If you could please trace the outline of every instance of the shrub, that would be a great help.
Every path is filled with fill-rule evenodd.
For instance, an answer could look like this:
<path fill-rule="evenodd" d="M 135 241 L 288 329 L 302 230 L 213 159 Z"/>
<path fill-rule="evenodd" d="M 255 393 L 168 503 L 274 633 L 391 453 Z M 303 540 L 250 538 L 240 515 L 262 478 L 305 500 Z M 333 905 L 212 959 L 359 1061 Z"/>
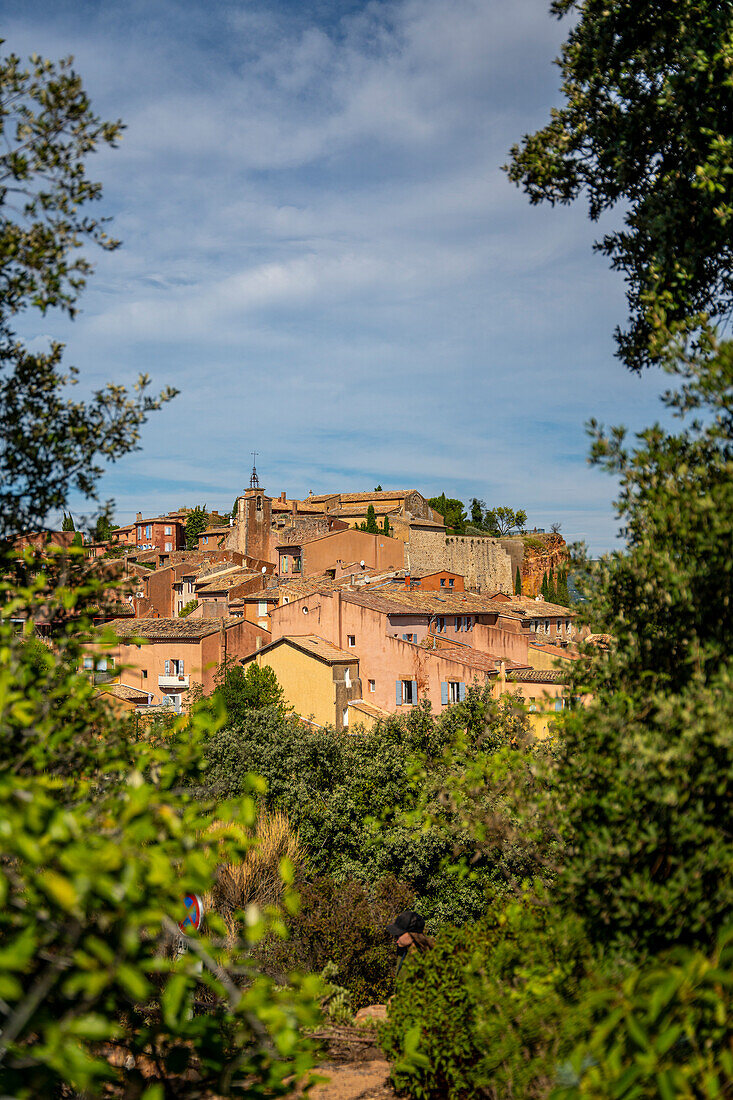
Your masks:
<path fill-rule="evenodd" d="M 400 979 L 383 1040 L 386 1054 L 395 1061 L 393 1083 L 416 1100 L 464 1100 L 475 1097 L 531 1097 L 548 1095 L 558 1058 L 566 1057 L 581 1029 L 583 996 L 590 982 L 590 954 L 579 922 L 560 917 L 554 909 L 522 899 L 474 926 L 441 931 L 433 952 L 409 959 Z"/>
<path fill-rule="evenodd" d="M 354 1010 L 375 1003 L 384 1003 L 393 992 L 396 957 L 393 943 L 385 928 L 401 910 L 413 907 L 415 897 L 410 889 L 392 877 L 386 877 L 370 886 L 354 880 L 341 883 L 330 877 L 322 877 L 300 887 L 300 911 L 289 920 L 290 940 L 269 944 L 268 957 L 271 964 L 281 970 L 297 969 L 321 973 L 329 962 L 335 964 L 340 984 L 348 990 Z"/>
<path fill-rule="evenodd" d="M 387 1056 L 393 1063 L 392 1080 L 396 1088 L 419 1100 L 457 1100 L 478 1095 L 475 1072 L 481 1053 L 476 1031 L 476 1005 L 473 993 L 466 982 L 466 975 L 485 930 L 475 927 L 443 928 L 432 951 L 422 955 L 409 955 L 402 969 L 387 1023 L 382 1034 L 382 1046 Z M 414 1042 L 419 1031 L 419 1042 Z"/>
<path fill-rule="evenodd" d="M 213 909 L 222 916 L 230 930 L 236 930 L 237 913 L 252 905 L 263 907 L 281 905 L 286 890 L 281 871 L 284 860 L 288 864 L 288 878 L 295 868 L 302 869 L 306 859 L 306 854 L 299 840 L 298 834 L 291 829 L 287 816 L 281 813 L 260 814 L 251 837 L 253 844 L 240 861 L 225 863 L 219 867 L 212 889 L 203 899 L 206 912 Z M 244 839 L 248 831 L 241 830 Z M 216 822 L 214 831 L 222 824 Z"/>
<path fill-rule="evenodd" d="M 558 1085 L 552 1096 L 558 1100 L 612 1097 L 617 1100 L 687 1097 L 711 1098 L 731 1096 L 733 1086 L 733 930 L 722 933 L 712 954 L 680 948 L 635 970 L 616 988 L 596 994 L 589 1005 L 588 1019 L 602 1017 L 558 1073 Z"/>

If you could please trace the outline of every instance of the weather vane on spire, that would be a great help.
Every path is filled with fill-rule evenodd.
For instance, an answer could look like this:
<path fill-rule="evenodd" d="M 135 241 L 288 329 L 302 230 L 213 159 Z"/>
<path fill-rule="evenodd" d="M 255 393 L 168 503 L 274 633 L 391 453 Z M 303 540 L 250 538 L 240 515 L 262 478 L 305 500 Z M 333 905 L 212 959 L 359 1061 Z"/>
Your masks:
<path fill-rule="evenodd" d="M 250 488 L 259 488 L 259 482 L 257 473 L 256 468 L 256 459 L 258 452 L 254 451 L 249 453 L 251 453 L 253 457 L 253 466 L 251 475 L 250 480 Z"/>

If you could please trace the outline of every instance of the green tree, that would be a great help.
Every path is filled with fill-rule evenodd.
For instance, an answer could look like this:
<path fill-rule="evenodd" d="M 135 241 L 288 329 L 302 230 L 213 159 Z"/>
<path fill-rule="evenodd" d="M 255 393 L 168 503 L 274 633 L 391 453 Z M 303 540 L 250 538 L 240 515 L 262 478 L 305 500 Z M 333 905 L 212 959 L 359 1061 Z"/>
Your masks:
<path fill-rule="evenodd" d="M 427 503 L 444 518 L 447 529 L 456 535 L 465 533 L 466 517 L 463 504 L 460 500 L 453 498 L 447 498 L 443 492 L 440 497 L 430 498 Z"/>
<path fill-rule="evenodd" d="M 98 122 L 72 66 L 32 57 L 29 71 L 13 55 L 0 64 L 0 316 L 0 605 L 24 621 L 20 632 L 8 613 L 0 616 L 0 825 L 4 857 L 0 866 L 0 1019 L 0 1090 L 15 1097 L 98 1095 L 110 1088 L 151 1097 L 229 1091 L 244 1079 L 248 1095 L 281 1095 L 310 1060 L 298 1030 L 315 1023 L 313 983 L 279 988 L 254 972 L 248 945 L 272 922 L 252 910 L 248 935 L 242 918 L 230 949 L 222 938 L 225 930 L 214 918 L 181 958 L 174 949 L 185 891 L 209 891 L 220 863 L 241 861 L 250 846 L 254 807 L 251 792 L 228 804 L 191 800 L 190 783 L 203 767 L 202 744 L 216 730 L 218 718 L 197 715 L 183 736 L 174 728 L 139 731 L 114 716 L 80 668 L 94 613 L 109 583 L 90 571 L 80 549 L 12 552 L 2 540 L 15 530 L 41 527 L 49 512 L 66 509 L 72 489 L 94 500 L 101 463 L 133 450 L 144 415 L 171 394 L 149 401 L 141 378 L 135 398 L 114 384 L 85 403 L 69 401 L 57 345 L 46 355 L 30 355 L 13 336 L 9 321 L 21 309 L 59 307 L 71 314 L 90 268 L 85 245 L 114 246 L 84 207 L 102 192 L 86 175 L 85 158 L 101 145 L 115 143 L 120 126 Z M 52 633 L 54 648 L 31 644 L 35 620 L 42 616 Z M 140 1057 L 154 1061 L 160 1081 L 149 1089 L 135 1065 Z M 111 1042 L 122 1057 L 118 1068 L 106 1059 L 102 1044 Z M 194 1011 L 206 999 L 207 1012 Z"/>
<path fill-rule="evenodd" d="M 379 530 L 375 510 L 373 505 L 370 503 L 367 509 L 365 530 L 369 533 L 378 534 Z"/>
<path fill-rule="evenodd" d="M 383 533 L 385 537 L 391 537 L 391 529 L 387 515 L 386 514 L 384 518 L 383 529 Z"/>
<path fill-rule="evenodd" d="M 515 578 L 514 591 L 515 595 L 522 595 L 522 585 L 521 574 L 519 566 L 517 566 Z"/>
<path fill-rule="evenodd" d="M 546 572 L 543 574 L 543 578 L 540 590 L 543 599 L 547 600 L 549 592 L 547 573 Z"/>
<path fill-rule="evenodd" d="M 471 525 L 480 529 L 484 527 L 484 518 L 486 507 L 484 501 L 474 497 L 471 502 L 470 512 L 471 518 Z"/>
<path fill-rule="evenodd" d="M 568 571 L 566 567 L 558 572 L 558 583 L 556 593 L 556 602 L 565 607 L 570 607 L 570 598 L 568 586 Z"/>
<path fill-rule="evenodd" d="M 554 573 L 551 567 L 548 578 L 546 598 L 549 603 L 557 603 L 557 596 Z"/>
<path fill-rule="evenodd" d="M 603 434 L 597 427 L 592 458 L 621 481 L 618 509 L 627 548 L 600 562 L 592 574 L 586 619 L 616 639 L 610 653 L 588 657 L 574 675 L 573 692 L 592 692 L 593 704 L 566 717 L 560 743 L 556 774 L 564 835 L 571 852 L 555 887 L 567 906 L 585 917 L 592 936 L 637 952 L 654 952 L 679 943 L 709 947 L 718 930 L 733 918 L 733 859 L 730 842 L 733 825 L 733 697 L 728 687 L 733 677 L 729 613 L 733 584 L 728 562 L 733 509 L 733 419 L 729 408 L 733 380 L 733 346 L 725 343 L 705 362 L 692 358 L 677 364 L 685 383 L 665 397 L 666 404 L 686 422 L 674 435 L 657 425 L 640 434 L 636 448 L 627 448 L 622 430 Z"/>
<path fill-rule="evenodd" d="M 484 523 L 485 529 L 497 536 L 504 536 L 515 530 L 521 531 L 526 523 L 527 515 L 525 510 L 514 510 L 505 506 L 486 510 Z"/>
<path fill-rule="evenodd" d="M 194 507 L 187 516 L 185 529 L 186 547 L 187 550 L 193 550 L 197 548 L 199 535 L 209 526 L 209 517 L 206 505 Z"/>
<path fill-rule="evenodd" d="M 284 715 L 286 710 L 283 691 L 272 668 L 268 665 L 260 666 L 255 662 L 250 663 L 245 670 L 239 662 L 226 661 L 217 671 L 215 691 L 209 703 L 216 708 L 219 704 L 223 705 L 230 723 L 236 725 L 246 720 L 249 710 L 273 709 L 279 715 Z"/>
<path fill-rule="evenodd" d="M 382 491 L 382 487 L 381 484 L 377 486 L 376 486 L 374 490 L 376 492 L 380 492 Z"/>
<path fill-rule="evenodd" d="M 733 143 L 729 134 L 733 95 L 729 77 L 733 56 L 733 16 L 730 3 L 713 0 L 684 0 L 671 6 L 666 0 L 640 0 L 632 5 L 623 0 L 554 0 L 550 11 L 557 16 L 572 15 L 573 22 L 558 63 L 562 71 L 564 104 L 552 110 L 549 124 L 512 149 L 508 176 L 526 190 L 531 202 L 570 203 L 585 192 L 593 222 L 618 206 L 623 212 L 623 227 L 608 230 L 595 246 L 625 278 L 629 311 L 628 328 L 617 331 L 618 355 L 627 366 L 637 370 L 660 359 L 671 334 L 694 332 L 703 316 L 725 317 L 733 305 L 733 281 L 730 225 L 733 214 Z"/>
<path fill-rule="evenodd" d="M 93 535 L 94 540 L 98 542 L 106 542 L 110 540 L 112 533 L 116 528 L 111 521 L 110 515 L 106 512 L 98 517 L 94 526 Z"/>
<path fill-rule="evenodd" d="M 93 243 L 109 251 L 119 244 L 105 233 L 104 220 L 91 217 L 87 207 L 101 196 L 101 185 L 88 178 L 85 161 L 97 149 L 116 145 L 122 129 L 119 122 L 102 122 L 94 113 L 71 60 L 55 63 L 34 55 L 27 68 L 13 53 L 0 60 L 0 133 L 4 139 L 0 155 L 0 440 L 0 540 L 20 531 L 44 528 L 49 513 L 65 510 L 71 488 L 87 498 L 96 499 L 96 485 L 104 465 L 137 448 L 140 428 L 148 413 L 175 395 L 169 388 L 156 398 L 148 397 L 149 378 L 141 375 L 132 394 L 114 383 L 81 402 L 69 398 L 69 385 L 77 381 L 75 368 L 61 369 L 62 346 L 54 342 L 48 352 L 29 352 L 13 331 L 12 318 L 30 307 L 46 310 L 56 307 L 74 317 L 78 297 L 92 268 L 88 246 Z"/>
<path fill-rule="evenodd" d="M 62 523 L 62 531 L 75 531 L 75 526 L 73 518 L 70 512 L 69 514 L 64 513 Z"/>

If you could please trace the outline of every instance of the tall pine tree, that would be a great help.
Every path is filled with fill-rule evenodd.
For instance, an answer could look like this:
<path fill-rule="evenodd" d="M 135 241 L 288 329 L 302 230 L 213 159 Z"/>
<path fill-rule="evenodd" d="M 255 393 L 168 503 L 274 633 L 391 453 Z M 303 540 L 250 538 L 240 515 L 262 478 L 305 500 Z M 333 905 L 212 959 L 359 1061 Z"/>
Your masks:
<path fill-rule="evenodd" d="M 516 571 L 515 579 L 514 590 L 515 595 L 522 595 L 522 586 L 521 575 L 519 566 L 517 566 Z"/>

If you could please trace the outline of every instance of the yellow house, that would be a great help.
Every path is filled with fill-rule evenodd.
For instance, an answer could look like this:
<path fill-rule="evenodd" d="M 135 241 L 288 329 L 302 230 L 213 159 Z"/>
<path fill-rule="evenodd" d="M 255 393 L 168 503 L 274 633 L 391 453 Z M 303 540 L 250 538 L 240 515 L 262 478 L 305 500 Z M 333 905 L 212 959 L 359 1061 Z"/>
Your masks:
<path fill-rule="evenodd" d="M 513 669 L 508 671 L 501 667 L 497 683 L 497 697 L 510 693 L 519 696 L 526 708 L 530 729 L 534 737 L 541 740 L 547 737 L 551 731 L 551 723 L 557 719 L 568 704 L 568 690 L 566 673 L 560 670 Z"/>
<path fill-rule="evenodd" d="M 355 653 L 343 650 L 316 635 L 284 636 L 240 660 L 245 670 L 252 661 L 261 667 L 269 666 L 275 674 L 289 704 L 298 715 L 318 726 L 333 725 L 338 730 L 344 730 L 349 726 L 351 704 L 362 699 L 361 680 L 359 674 L 359 660 Z"/>
<path fill-rule="evenodd" d="M 547 671 L 560 668 L 565 669 L 571 665 L 577 658 L 577 650 L 565 648 L 556 645 L 529 641 L 527 662 L 533 669 Z"/>

